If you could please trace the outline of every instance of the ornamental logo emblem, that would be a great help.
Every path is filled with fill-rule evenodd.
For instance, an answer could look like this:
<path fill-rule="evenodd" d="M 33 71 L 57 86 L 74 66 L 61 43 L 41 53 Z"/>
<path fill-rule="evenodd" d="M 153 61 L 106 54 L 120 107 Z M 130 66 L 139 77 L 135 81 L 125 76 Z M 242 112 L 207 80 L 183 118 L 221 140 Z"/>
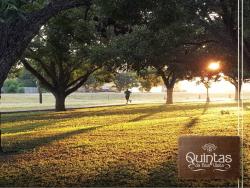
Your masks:
<path fill-rule="evenodd" d="M 206 143 L 203 147 L 202 145 L 202 149 L 206 151 L 211 152 L 214 150 L 216 150 L 217 147 L 213 144 L 209 143 L 207 145 Z"/>
<path fill-rule="evenodd" d="M 183 136 L 179 138 L 178 167 L 179 176 L 182 178 L 191 179 L 237 179 L 240 175 L 240 137 L 236 136 Z"/>
<path fill-rule="evenodd" d="M 217 147 L 215 144 L 209 143 L 202 146 L 203 151 L 204 150 L 207 151 L 208 154 L 205 153 L 201 154 L 200 155 L 193 152 L 188 152 L 186 155 L 186 161 L 189 163 L 188 168 L 193 171 L 204 171 L 208 168 L 213 168 L 213 171 L 226 171 L 231 168 L 231 167 L 230 163 L 232 162 L 232 158 L 231 155 L 218 154 L 214 152 L 217 148 Z"/>

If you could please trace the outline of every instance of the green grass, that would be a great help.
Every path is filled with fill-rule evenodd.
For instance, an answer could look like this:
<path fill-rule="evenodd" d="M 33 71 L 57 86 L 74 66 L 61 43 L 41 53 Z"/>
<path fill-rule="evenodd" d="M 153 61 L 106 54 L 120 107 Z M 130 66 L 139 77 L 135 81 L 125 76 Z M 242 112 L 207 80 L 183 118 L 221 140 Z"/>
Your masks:
<path fill-rule="evenodd" d="M 64 112 L 49 112 L 8 114 L 2 115 L 3 145 L 7 155 L 0 156 L 0 186 L 187 186 L 191 187 L 204 186 L 236 186 L 238 182 L 226 180 L 202 181 L 180 180 L 177 175 L 177 140 L 180 135 L 237 135 L 237 105 L 230 103 L 224 104 L 212 103 L 206 107 L 202 104 L 191 104 L 163 105 L 155 104 L 89 108 Z M 250 186 L 250 137 L 250 133 L 248 129 L 250 124 L 250 108 L 245 108 L 244 115 L 245 119 L 244 146 L 244 176 L 245 186 Z M 229 110 L 230 114 L 221 115 L 221 110 Z"/>
<path fill-rule="evenodd" d="M 0 104 L 0 111 L 8 111 L 27 110 L 54 109 L 55 104 L 55 100 L 52 94 L 44 93 L 43 96 L 43 104 L 39 104 L 38 94 L 2 94 Z M 66 98 L 66 107 L 70 108 L 74 107 L 74 108 L 90 106 L 99 105 L 121 104 L 125 104 L 125 100 L 123 92 L 121 93 L 102 92 L 98 93 L 74 93 Z M 132 93 L 131 98 L 133 104 L 144 103 L 164 103 L 165 99 L 164 100 L 165 93 Z M 201 99 L 198 99 L 198 94 L 191 93 L 185 92 L 174 92 L 174 102 L 193 101 L 206 101 L 206 94 L 200 94 Z M 231 94 L 229 99 L 229 93 L 211 93 L 211 100 L 223 100 L 225 101 L 232 100 L 233 94 Z"/>

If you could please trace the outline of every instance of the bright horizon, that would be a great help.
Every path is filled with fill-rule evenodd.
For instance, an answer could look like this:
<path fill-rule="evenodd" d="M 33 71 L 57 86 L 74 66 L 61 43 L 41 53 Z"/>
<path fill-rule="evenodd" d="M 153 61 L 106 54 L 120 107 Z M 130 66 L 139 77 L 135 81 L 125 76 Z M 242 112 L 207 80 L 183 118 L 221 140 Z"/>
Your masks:
<path fill-rule="evenodd" d="M 206 89 L 203 84 L 196 85 L 198 84 L 196 83 L 198 79 L 197 79 L 193 81 L 184 80 L 177 83 L 175 87 L 176 90 L 185 91 L 191 93 L 206 93 Z M 234 93 L 235 91 L 235 87 L 230 83 L 224 79 L 220 79 L 222 80 L 216 82 L 212 82 L 211 88 L 209 88 L 209 93 Z M 157 86 L 159 87 L 153 87 L 151 90 L 152 93 L 158 93 L 162 92 L 162 86 Z M 242 87 L 242 91 L 250 91 L 250 83 L 244 83 Z M 139 89 L 137 88 L 132 88 L 132 92 L 139 92 Z"/>

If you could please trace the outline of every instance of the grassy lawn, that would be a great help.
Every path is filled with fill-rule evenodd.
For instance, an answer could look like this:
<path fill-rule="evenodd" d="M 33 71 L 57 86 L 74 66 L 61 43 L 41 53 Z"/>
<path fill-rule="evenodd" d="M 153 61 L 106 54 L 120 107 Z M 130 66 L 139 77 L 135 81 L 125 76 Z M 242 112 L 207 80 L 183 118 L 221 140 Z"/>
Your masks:
<path fill-rule="evenodd" d="M 69 111 L 61 113 L 56 112 L 24 113 L 2 115 L 3 143 L 6 154 L 0 157 L 0 186 L 185 186 L 189 187 L 206 186 L 236 186 L 238 182 L 217 180 L 211 181 L 195 181 L 178 179 L 176 162 L 177 156 L 177 140 L 180 135 L 237 135 L 237 105 L 233 103 L 212 103 L 208 105 L 200 104 L 187 104 L 165 105 L 155 104 L 89 108 Z M 250 186 L 250 130 L 250 110 L 246 107 L 244 113 L 245 118 L 244 123 L 245 127 L 244 138 L 244 176 L 245 186 Z M 230 114 L 221 115 L 221 110 L 229 110 Z"/>
<path fill-rule="evenodd" d="M 48 93 L 43 93 L 43 104 L 39 104 L 39 98 L 38 94 L 2 94 L 1 100 L 0 111 L 10 111 L 23 110 L 50 109 L 54 109 L 55 104 L 55 100 L 52 94 Z M 75 107 L 75 108 L 82 107 L 98 105 L 123 104 L 125 103 L 124 93 L 101 92 L 99 93 L 76 93 L 78 92 L 72 94 L 66 98 L 66 107 L 70 108 Z M 132 103 L 136 104 L 145 103 L 164 103 L 166 93 L 132 93 L 131 97 Z M 206 93 L 199 94 L 194 93 L 182 92 L 174 92 L 174 102 L 201 101 L 206 101 Z M 216 101 L 220 100 L 227 101 L 233 100 L 233 93 L 229 94 L 230 93 L 211 93 L 211 100 Z M 248 98 L 249 94 L 245 93 L 245 98 Z"/>

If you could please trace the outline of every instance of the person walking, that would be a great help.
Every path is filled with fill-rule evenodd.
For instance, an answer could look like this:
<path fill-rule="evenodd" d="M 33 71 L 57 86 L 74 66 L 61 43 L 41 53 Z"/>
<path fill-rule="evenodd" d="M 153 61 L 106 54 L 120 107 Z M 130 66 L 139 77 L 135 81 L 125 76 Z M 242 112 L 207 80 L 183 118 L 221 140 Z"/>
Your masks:
<path fill-rule="evenodd" d="M 130 96 L 132 92 L 127 89 L 124 93 L 125 95 L 126 103 L 127 105 L 129 101 L 131 104 L 132 100 L 130 100 Z"/>

